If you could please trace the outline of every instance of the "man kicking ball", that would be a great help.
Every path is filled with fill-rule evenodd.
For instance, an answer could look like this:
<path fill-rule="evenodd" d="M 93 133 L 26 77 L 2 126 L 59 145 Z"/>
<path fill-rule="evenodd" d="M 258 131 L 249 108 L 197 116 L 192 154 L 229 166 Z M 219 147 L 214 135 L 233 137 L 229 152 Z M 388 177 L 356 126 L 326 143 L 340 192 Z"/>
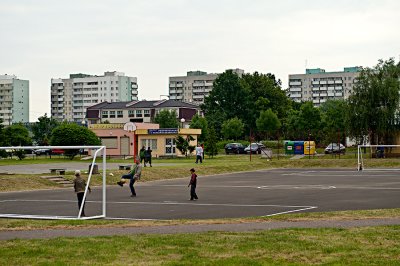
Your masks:
<path fill-rule="evenodd" d="M 132 169 L 129 173 L 122 176 L 120 181 L 117 182 L 118 185 L 122 187 L 123 187 L 123 185 L 126 181 L 128 178 L 130 181 L 129 185 L 131 192 L 131 197 L 136 197 L 136 191 L 135 193 L 134 183 L 138 180 L 140 180 L 142 168 L 142 166 L 139 159 L 136 159 Z"/>

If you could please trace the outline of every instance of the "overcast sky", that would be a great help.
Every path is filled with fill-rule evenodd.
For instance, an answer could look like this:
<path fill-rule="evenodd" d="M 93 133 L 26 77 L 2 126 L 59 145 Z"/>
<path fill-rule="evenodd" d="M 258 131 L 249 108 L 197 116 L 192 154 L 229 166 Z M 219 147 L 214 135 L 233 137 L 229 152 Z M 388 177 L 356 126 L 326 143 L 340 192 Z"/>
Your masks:
<path fill-rule="evenodd" d="M 304 73 L 306 68 L 322 68 L 328 71 L 340 71 L 349 66 L 374 66 L 379 59 L 400 58 L 400 1 L 396 0 L 323 0 L 282 0 L 278 1 L 258 0 L 247 1 L 231 0 L 196 1 L 188 0 L 145 0 L 141 1 L 123 0 L 106 1 L 102 0 L 61 1 L 55 0 L 0 0 L 0 74 L 11 74 L 30 81 L 30 121 L 36 121 L 38 117 L 50 112 L 50 78 L 68 78 L 70 73 L 83 73 L 101 75 L 106 71 L 119 71 L 138 78 L 139 99 L 155 100 L 168 93 L 168 76 L 185 76 L 187 71 L 198 70 L 214 73 L 220 73 L 229 68 L 240 68 L 248 72 L 274 73 L 283 83 L 283 88 L 287 87 L 288 74 Z"/>

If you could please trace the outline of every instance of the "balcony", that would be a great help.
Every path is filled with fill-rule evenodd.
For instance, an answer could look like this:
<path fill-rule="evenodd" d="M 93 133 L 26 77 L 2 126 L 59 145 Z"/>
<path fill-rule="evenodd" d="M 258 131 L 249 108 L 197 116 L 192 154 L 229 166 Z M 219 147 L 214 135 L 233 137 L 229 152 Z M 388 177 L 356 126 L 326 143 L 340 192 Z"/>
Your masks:
<path fill-rule="evenodd" d="M 177 96 L 175 95 L 170 95 L 169 99 L 173 100 L 177 100 Z"/>
<path fill-rule="evenodd" d="M 343 93 L 341 92 L 337 93 L 335 93 L 335 96 L 339 97 L 343 97 Z"/>
<path fill-rule="evenodd" d="M 334 84 L 334 81 L 333 80 L 329 80 L 328 83 L 329 84 Z"/>
<path fill-rule="evenodd" d="M 327 84 L 327 81 L 320 81 L 320 84 L 324 84 L 323 85 Z"/>
<path fill-rule="evenodd" d="M 326 97 L 327 95 L 327 93 L 320 93 L 320 97 Z"/>
<path fill-rule="evenodd" d="M 195 84 L 194 82 L 192 86 L 195 87 L 201 87 L 205 86 L 205 85 L 204 81 L 203 83 L 197 82 Z"/>
<path fill-rule="evenodd" d="M 300 92 L 303 90 L 300 88 L 290 88 L 289 91 L 292 92 Z"/>
<path fill-rule="evenodd" d="M 176 89 L 170 89 L 169 93 L 171 94 L 175 94 L 178 93 Z"/>
<path fill-rule="evenodd" d="M 326 99 L 320 99 L 320 103 L 322 103 L 326 102 Z"/>
<path fill-rule="evenodd" d="M 206 91 L 202 88 L 193 88 L 193 93 L 202 93 Z"/>
<path fill-rule="evenodd" d="M 327 89 L 327 87 L 320 87 L 320 91 L 326 91 Z"/>
<path fill-rule="evenodd" d="M 336 89 L 335 90 L 339 91 L 343 90 L 343 87 L 342 86 L 338 86 L 334 88 Z"/>
<path fill-rule="evenodd" d="M 293 98 L 301 98 L 302 96 L 302 94 L 300 93 L 296 93 L 298 94 L 291 94 L 290 97 Z"/>
<path fill-rule="evenodd" d="M 315 87 L 311 90 L 315 91 L 319 91 L 321 89 L 319 87 Z"/>
<path fill-rule="evenodd" d="M 289 86 L 301 86 L 302 84 L 302 82 L 298 81 L 291 81 L 293 82 L 289 82 Z"/>
<path fill-rule="evenodd" d="M 315 104 L 319 103 L 319 99 L 314 99 L 312 102 Z"/>
<path fill-rule="evenodd" d="M 319 97 L 319 93 L 313 93 L 312 96 L 315 97 Z"/>
<path fill-rule="evenodd" d="M 332 92 L 328 92 L 328 97 L 334 97 L 334 93 Z"/>
<path fill-rule="evenodd" d="M 176 86 L 176 84 L 174 83 L 170 83 L 169 86 L 171 88 L 175 88 Z"/>
<path fill-rule="evenodd" d="M 204 95 L 193 95 L 192 98 L 195 99 L 203 99 L 204 97 Z"/>
<path fill-rule="evenodd" d="M 183 98 L 183 96 L 181 95 L 179 95 L 177 96 L 176 97 L 177 100 L 182 100 Z"/>
<path fill-rule="evenodd" d="M 181 83 L 177 84 L 176 85 L 177 88 L 182 88 L 183 86 L 183 84 Z"/>
<path fill-rule="evenodd" d="M 341 80 L 335 80 L 335 84 L 342 84 L 344 82 Z"/>
<path fill-rule="evenodd" d="M 183 89 L 177 89 L 177 91 L 176 89 L 177 93 L 183 93 Z"/>
<path fill-rule="evenodd" d="M 312 85 L 319 85 L 321 83 L 318 81 L 312 81 Z"/>
<path fill-rule="evenodd" d="M 207 83 L 207 82 L 203 85 L 207 86 L 211 86 L 212 88 L 213 84 L 214 83 Z"/>
<path fill-rule="evenodd" d="M 328 91 L 333 91 L 334 89 L 334 87 L 328 87 Z"/>

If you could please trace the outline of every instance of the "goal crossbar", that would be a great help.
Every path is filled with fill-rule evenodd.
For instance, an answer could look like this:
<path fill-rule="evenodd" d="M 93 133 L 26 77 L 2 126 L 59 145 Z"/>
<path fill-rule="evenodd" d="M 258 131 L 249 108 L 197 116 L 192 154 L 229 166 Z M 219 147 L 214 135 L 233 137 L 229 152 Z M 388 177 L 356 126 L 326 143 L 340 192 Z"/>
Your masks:
<path fill-rule="evenodd" d="M 43 219 L 64 220 L 87 219 L 91 219 L 106 218 L 106 146 L 88 146 L 82 145 L 84 146 L 18 146 L 0 147 L 0 150 L 14 151 L 17 150 L 25 150 L 48 149 L 60 149 L 64 150 L 77 149 L 86 149 L 95 150 L 89 172 L 88 173 L 88 177 L 81 206 L 77 216 L 54 216 L 50 215 L 16 214 L 9 213 L 9 214 L 0 214 L 0 218 L 13 218 L 36 219 Z M 99 215 L 82 217 L 82 213 L 85 205 L 87 194 L 89 189 L 90 183 L 93 173 L 95 163 L 99 152 L 102 152 L 102 213 Z"/>
<path fill-rule="evenodd" d="M 381 145 L 358 145 L 357 152 L 358 156 L 357 157 L 358 161 L 357 168 L 358 171 L 367 170 L 364 164 L 364 160 L 367 158 L 364 158 L 362 149 L 368 149 L 369 147 L 369 154 L 371 154 L 378 151 L 378 149 L 385 148 L 399 148 L 400 150 L 400 145 L 387 144 L 383 144 Z M 397 169 L 380 169 L 383 170 L 399 170 Z M 372 150 L 375 149 L 374 151 Z"/>

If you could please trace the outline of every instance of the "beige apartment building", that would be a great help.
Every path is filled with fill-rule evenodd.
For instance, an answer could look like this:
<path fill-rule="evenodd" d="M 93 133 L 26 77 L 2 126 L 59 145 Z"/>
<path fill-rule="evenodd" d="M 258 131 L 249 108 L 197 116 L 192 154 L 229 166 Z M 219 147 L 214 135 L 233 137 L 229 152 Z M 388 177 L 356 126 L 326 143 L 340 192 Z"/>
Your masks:
<path fill-rule="evenodd" d="M 289 74 L 289 86 L 287 94 L 292 100 L 298 102 L 313 101 L 314 106 L 318 106 L 330 99 L 347 99 L 353 90 L 353 87 L 357 80 L 361 67 L 345 67 L 343 71 L 333 72 L 327 72 L 323 69 L 318 68 L 314 69 L 306 69 L 306 74 Z"/>
<path fill-rule="evenodd" d="M 215 73 L 209 73 L 201 71 L 189 71 L 186 76 L 177 76 L 169 78 L 169 98 L 172 100 L 176 100 L 191 103 L 198 105 L 204 103 L 204 99 L 208 96 L 210 92 L 213 88 L 213 81 L 217 78 L 219 74 Z M 240 69 L 232 69 L 232 71 L 240 76 L 244 74 L 244 70 Z"/>
<path fill-rule="evenodd" d="M 137 78 L 125 76 L 123 72 L 105 72 L 102 76 L 83 74 L 70 74 L 70 77 L 66 79 L 51 79 L 51 117 L 59 121 L 69 121 L 80 122 L 85 121 L 86 109 L 89 107 L 102 102 L 110 102 L 133 101 L 138 99 L 138 91 Z"/>

